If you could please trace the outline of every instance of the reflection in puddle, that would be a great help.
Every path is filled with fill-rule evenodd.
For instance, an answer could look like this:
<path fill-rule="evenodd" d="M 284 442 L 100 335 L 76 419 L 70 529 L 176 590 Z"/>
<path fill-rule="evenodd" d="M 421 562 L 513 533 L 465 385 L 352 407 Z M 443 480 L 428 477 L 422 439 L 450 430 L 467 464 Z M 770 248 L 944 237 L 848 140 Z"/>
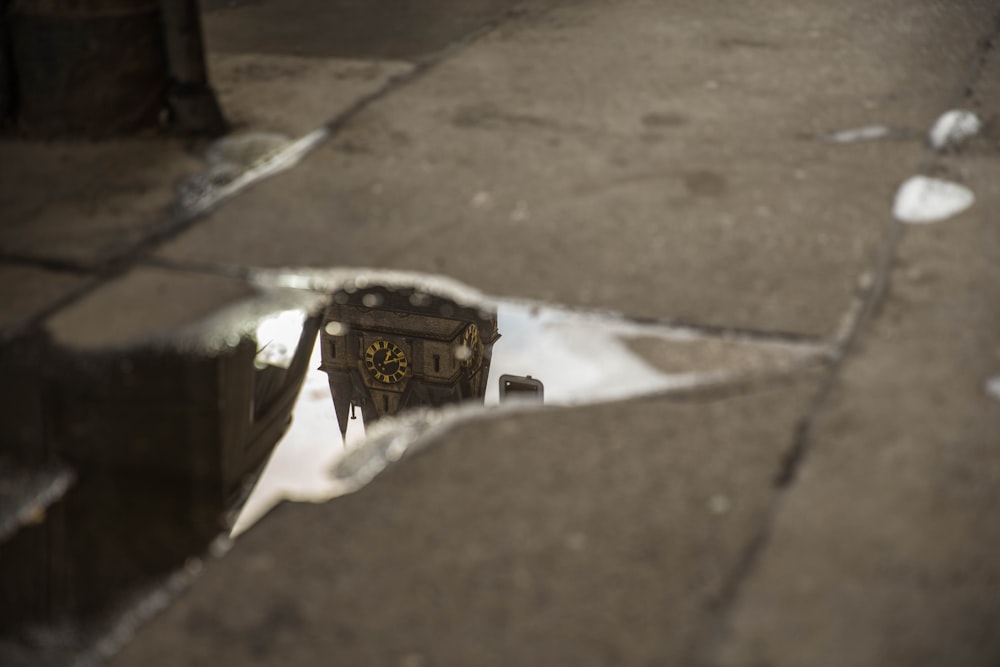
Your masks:
<path fill-rule="evenodd" d="M 274 293 L 240 301 L 229 318 L 209 317 L 196 326 L 179 322 L 169 329 L 157 321 L 105 322 L 106 338 L 100 342 L 95 321 L 71 344 L 87 308 L 62 315 L 0 347 L 0 395 L 7 410 L 0 413 L 5 463 L 0 469 L 0 630 L 4 635 L 23 626 L 78 619 L 98 625 L 123 596 L 182 569 L 191 557 L 203 554 L 226 527 L 226 515 L 240 504 L 289 423 L 319 325 L 319 315 L 307 316 L 302 295 Z M 39 647 L 62 649 L 62 639 L 45 640 L 40 632 Z M 56 633 L 85 642 L 86 630 Z"/>
<path fill-rule="evenodd" d="M 445 404 L 476 400 L 481 403 L 486 391 L 494 345 L 499 337 L 496 313 L 460 305 L 454 301 L 412 289 L 390 289 L 376 287 L 352 291 L 337 291 L 326 311 L 320 333 L 321 370 L 327 374 L 341 433 L 346 434 L 348 421 L 359 407 L 365 423 L 417 406 L 439 407 Z"/>
<path fill-rule="evenodd" d="M 512 409 L 541 402 L 565 406 L 619 400 L 635 396 L 732 382 L 756 373 L 779 373 L 823 357 L 827 347 L 814 343 L 756 339 L 655 324 L 634 323 L 611 313 L 590 313 L 509 301 L 474 307 L 412 288 L 366 287 L 334 292 L 324 315 L 309 374 L 295 410 L 293 426 L 277 448 L 234 528 L 234 534 L 244 531 L 281 498 L 322 501 L 359 487 L 413 446 L 457 420 L 473 417 L 503 404 Z M 454 404 L 454 410 L 430 410 Z"/>
<path fill-rule="evenodd" d="M 259 323 L 256 329 L 255 336 L 258 348 L 254 363 L 259 370 L 270 366 L 286 369 L 290 366 L 294 358 L 307 314 L 303 311 L 295 309 L 282 311 L 264 318 Z"/>
<path fill-rule="evenodd" d="M 825 344 L 633 322 L 613 313 L 581 312 L 518 301 L 492 300 L 440 277 L 316 270 L 293 272 L 254 272 L 241 282 L 234 305 L 195 323 L 124 318 L 114 326 L 94 326 L 85 300 L 0 350 L 6 415 L 0 412 L 4 432 L 14 434 L 1 452 L 11 460 L 0 468 L 0 487 L 27 479 L 11 502 L 0 504 L 1 627 L 85 620 L 92 630 L 70 632 L 81 644 L 129 592 L 164 581 L 207 550 L 221 532 L 244 530 L 280 499 L 320 500 L 353 490 L 457 423 L 493 413 L 619 400 L 643 394 L 716 386 L 789 371 L 825 358 Z M 112 282 L 99 298 L 114 299 L 117 287 Z"/>

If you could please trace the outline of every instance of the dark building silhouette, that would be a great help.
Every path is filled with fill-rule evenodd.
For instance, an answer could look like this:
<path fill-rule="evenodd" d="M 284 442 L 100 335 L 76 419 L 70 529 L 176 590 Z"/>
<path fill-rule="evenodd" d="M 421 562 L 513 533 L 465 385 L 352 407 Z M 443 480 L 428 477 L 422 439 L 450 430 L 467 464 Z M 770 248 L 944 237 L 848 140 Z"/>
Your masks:
<path fill-rule="evenodd" d="M 209 86 L 203 46 L 200 10 L 198 0 L 174 0 L 155 2 L 147 0 L 0 0 L 0 125 L 31 136 L 51 137 L 72 135 L 96 138 L 141 132 L 163 127 L 166 121 L 174 131 L 194 134 L 219 135 L 227 128 L 214 93 Z"/>
<path fill-rule="evenodd" d="M 232 513 L 240 506 L 286 428 L 309 364 L 320 317 L 308 316 L 281 367 L 260 361 L 260 348 L 269 343 L 246 334 L 231 345 L 203 350 L 152 342 L 131 347 L 82 350 L 58 345 L 44 331 L 33 329 L 0 345 L 0 435 L 0 637 L 26 624 L 87 618 L 107 611 L 129 591 L 175 572 L 231 527 Z"/>
<path fill-rule="evenodd" d="M 375 287 L 351 292 L 338 292 L 327 309 L 321 329 L 322 370 L 327 373 L 342 436 L 346 434 L 348 420 L 358 406 L 366 423 L 414 406 L 434 406 L 470 400 L 483 401 L 488 380 L 493 345 L 499 337 L 496 313 L 460 305 L 450 300 L 421 292 L 412 288 L 395 290 Z"/>

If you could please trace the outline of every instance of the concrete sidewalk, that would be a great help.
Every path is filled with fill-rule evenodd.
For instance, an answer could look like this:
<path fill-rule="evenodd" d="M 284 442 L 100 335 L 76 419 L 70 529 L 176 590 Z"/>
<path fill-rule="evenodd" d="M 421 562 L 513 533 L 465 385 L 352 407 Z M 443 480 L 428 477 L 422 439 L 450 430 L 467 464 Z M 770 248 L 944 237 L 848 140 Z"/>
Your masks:
<path fill-rule="evenodd" d="M 206 209 L 177 207 L 176 181 L 204 169 L 202 145 L 151 138 L 100 144 L 7 144 L 1 183 L 0 270 L 7 279 L 3 310 L 6 332 L 33 322 L 96 346 L 186 325 L 245 296 L 232 280 L 209 275 L 250 267 L 361 267 L 443 274 L 492 295 L 528 298 L 752 335 L 829 343 L 836 354 L 828 367 L 717 391 L 466 422 L 358 493 L 321 505 L 284 505 L 244 536 L 111 662 L 117 665 L 235 664 L 870 665 L 994 664 L 1000 655 L 1000 534 L 991 515 L 1000 504 L 1000 407 L 991 379 L 1000 376 L 1000 172 L 995 118 L 1000 104 L 1000 58 L 993 47 L 1000 15 L 994 3 L 885 0 L 832 3 L 567 2 L 401 4 L 398 14 L 364 14 L 348 2 L 210 3 L 205 22 L 215 86 L 238 131 L 282 134 L 254 139 L 280 151 L 321 127 L 315 147 L 291 167 L 240 189 Z M 967 185 L 976 195 L 975 205 L 935 224 L 909 226 L 893 218 L 893 201 L 901 182 L 920 173 Z M 984 130 L 957 147 L 929 148 L 926 133 L 945 111 L 969 109 L 985 121 Z M 846 141 L 838 132 L 872 125 L 885 129 L 872 140 Z"/>

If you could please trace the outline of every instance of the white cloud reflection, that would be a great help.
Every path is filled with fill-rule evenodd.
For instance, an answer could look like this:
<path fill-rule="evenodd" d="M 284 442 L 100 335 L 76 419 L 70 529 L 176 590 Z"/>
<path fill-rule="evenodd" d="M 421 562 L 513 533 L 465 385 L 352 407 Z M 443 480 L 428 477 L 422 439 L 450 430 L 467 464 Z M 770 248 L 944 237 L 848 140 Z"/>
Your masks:
<path fill-rule="evenodd" d="M 639 337 L 691 344 L 710 339 L 717 345 L 724 336 L 675 327 L 634 323 L 610 313 L 589 313 L 525 303 L 501 302 L 496 310 L 501 337 L 493 348 L 490 376 L 484 402 L 486 409 L 496 409 L 499 402 L 499 377 L 505 374 L 531 376 L 543 382 L 546 405 L 575 405 L 611 401 L 726 380 L 738 376 L 740 369 L 716 368 L 696 372 L 664 373 L 650 365 L 628 347 L 626 339 Z M 322 502 L 354 488 L 334 478 L 330 471 L 346 451 L 356 449 L 364 440 L 364 425 L 360 415 L 349 422 L 346 443 L 342 442 L 326 375 L 318 370 L 321 354 L 316 346 L 304 385 L 294 410 L 292 425 L 274 452 L 232 531 L 234 535 L 244 531 L 282 499 Z M 768 343 L 760 345 L 786 347 L 789 359 L 819 358 L 825 348 L 814 343 L 797 345 Z"/>

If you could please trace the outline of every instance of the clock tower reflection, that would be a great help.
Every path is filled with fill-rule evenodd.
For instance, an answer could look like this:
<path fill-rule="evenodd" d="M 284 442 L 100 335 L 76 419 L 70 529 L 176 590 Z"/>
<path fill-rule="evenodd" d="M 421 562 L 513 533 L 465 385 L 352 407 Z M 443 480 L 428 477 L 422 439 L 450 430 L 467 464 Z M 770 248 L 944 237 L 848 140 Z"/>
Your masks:
<path fill-rule="evenodd" d="M 392 289 L 373 287 L 335 293 L 326 311 L 320 332 L 322 363 L 320 369 L 327 373 L 341 434 L 346 435 L 348 421 L 359 406 L 366 424 L 414 406 L 439 406 L 449 403 L 474 400 L 482 403 L 488 381 L 493 345 L 499 337 L 496 312 L 461 305 L 451 300 L 410 288 Z"/>

